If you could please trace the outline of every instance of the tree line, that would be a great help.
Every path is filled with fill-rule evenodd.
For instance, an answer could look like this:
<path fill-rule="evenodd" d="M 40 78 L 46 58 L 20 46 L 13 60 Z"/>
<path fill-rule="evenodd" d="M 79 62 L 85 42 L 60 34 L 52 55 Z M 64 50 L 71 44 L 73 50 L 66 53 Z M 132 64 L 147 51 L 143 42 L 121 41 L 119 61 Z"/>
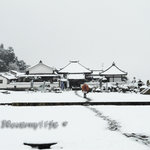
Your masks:
<path fill-rule="evenodd" d="M 14 70 L 22 72 L 24 72 L 28 66 L 23 60 L 19 60 L 17 56 L 15 54 L 13 47 L 4 48 L 4 44 L 1 44 L 0 47 L 0 72 L 6 72 L 4 71 Z"/>

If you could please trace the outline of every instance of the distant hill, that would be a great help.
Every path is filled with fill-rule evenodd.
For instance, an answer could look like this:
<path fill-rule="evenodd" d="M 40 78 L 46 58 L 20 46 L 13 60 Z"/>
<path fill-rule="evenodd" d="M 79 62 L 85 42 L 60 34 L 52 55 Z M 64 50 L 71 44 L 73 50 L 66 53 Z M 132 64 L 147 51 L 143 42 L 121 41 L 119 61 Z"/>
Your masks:
<path fill-rule="evenodd" d="M 22 60 L 18 60 L 17 56 L 15 55 L 14 50 L 12 47 L 7 47 L 9 48 L 5 49 L 3 44 L 1 44 L 0 47 L 0 72 L 6 72 L 4 71 L 14 70 L 24 72 L 27 67 L 28 67 L 24 61 Z"/>

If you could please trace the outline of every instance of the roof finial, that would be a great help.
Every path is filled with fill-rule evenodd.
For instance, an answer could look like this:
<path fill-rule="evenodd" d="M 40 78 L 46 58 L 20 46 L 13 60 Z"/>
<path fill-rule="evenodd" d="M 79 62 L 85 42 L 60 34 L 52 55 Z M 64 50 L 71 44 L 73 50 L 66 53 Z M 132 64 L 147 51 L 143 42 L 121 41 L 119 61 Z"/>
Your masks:
<path fill-rule="evenodd" d="M 41 59 L 39 63 L 42 63 Z"/>
<path fill-rule="evenodd" d="M 112 66 L 115 66 L 115 62 L 114 63 L 113 61 Z"/>

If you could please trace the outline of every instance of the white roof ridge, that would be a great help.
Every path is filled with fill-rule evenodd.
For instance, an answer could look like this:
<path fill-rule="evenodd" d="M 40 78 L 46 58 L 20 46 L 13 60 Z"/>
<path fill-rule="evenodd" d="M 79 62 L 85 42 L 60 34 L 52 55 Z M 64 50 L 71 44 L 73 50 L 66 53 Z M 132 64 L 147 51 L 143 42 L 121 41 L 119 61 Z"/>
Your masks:
<path fill-rule="evenodd" d="M 27 68 L 26 71 L 27 71 L 39 65 L 40 64 L 41 64 L 49 68 L 54 70 L 54 68 L 49 66 L 45 64 L 40 60 L 41 61 L 37 64 Z"/>
<path fill-rule="evenodd" d="M 70 61 L 69 64 L 68 64 L 57 72 L 62 73 L 91 73 L 91 71 L 87 68 L 81 64 L 80 65 L 79 61 Z"/>
<path fill-rule="evenodd" d="M 115 74 L 118 75 L 116 74 L 121 75 L 119 74 L 127 75 L 127 72 L 126 72 L 122 70 L 118 67 L 117 67 L 115 63 L 113 61 L 112 65 L 102 72 L 100 74 L 104 75 L 107 74 L 111 75 Z M 112 74 L 110 70 L 110 69 L 114 68 L 114 67 L 118 70 L 112 70 Z M 110 71 L 110 72 L 109 73 L 109 71 Z M 114 72 L 113 73 L 113 71 L 114 71 Z M 120 72 L 117 72 L 118 71 Z"/>

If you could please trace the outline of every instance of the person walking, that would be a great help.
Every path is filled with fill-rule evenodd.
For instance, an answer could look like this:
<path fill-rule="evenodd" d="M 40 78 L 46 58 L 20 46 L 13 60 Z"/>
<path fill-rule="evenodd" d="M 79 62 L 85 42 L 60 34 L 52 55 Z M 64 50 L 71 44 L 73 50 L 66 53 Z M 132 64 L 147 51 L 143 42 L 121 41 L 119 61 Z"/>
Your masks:
<path fill-rule="evenodd" d="M 88 85 L 87 84 L 83 84 L 82 87 L 83 97 L 86 98 L 87 97 L 87 93 L 88 93 L 90 89 Z"/>

